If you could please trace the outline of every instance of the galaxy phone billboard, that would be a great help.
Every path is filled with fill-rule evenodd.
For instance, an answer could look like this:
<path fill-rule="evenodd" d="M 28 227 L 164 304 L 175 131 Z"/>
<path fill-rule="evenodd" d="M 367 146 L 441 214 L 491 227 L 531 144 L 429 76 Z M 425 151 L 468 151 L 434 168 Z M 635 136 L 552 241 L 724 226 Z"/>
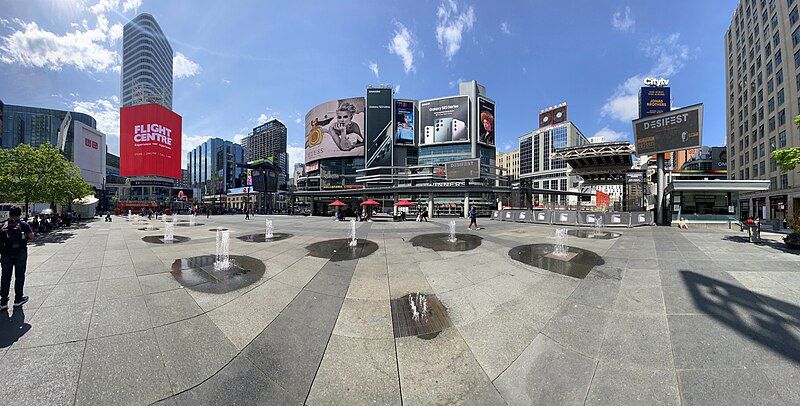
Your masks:
<path fill-rule="evenodd" d="M 128 107 L 123 107 L 120 111 L 120 176 L 161 176 L 176 179 L 181 179 L 181 149 L 182 117 L 158 104 L 147 104 Z"/>
<path fill-rule="evenodd" d="M 467 96 L 457 96 L 438 99 L 428 100 L 420 102 L 420 125 L 421 131 L 420 145 L 428 145 L 452 142 L 470 142 L 468 125 L 469 121 L 469 100 Z"/>

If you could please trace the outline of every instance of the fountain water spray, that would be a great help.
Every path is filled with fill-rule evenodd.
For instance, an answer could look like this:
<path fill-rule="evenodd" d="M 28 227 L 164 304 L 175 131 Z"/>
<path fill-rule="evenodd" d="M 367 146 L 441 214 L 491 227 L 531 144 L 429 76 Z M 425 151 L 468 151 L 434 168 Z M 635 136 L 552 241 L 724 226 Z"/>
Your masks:
<path fill-rule="evenodd" d="M 191 214 L 189 218 L 189 225 L 191 226 L 195 226 L 196 216 L 195 214 Z"/>
<path fill-rule="evenodd" d="M 174 240 L 174 227 L 175 223 L 173 222 L 169 222 L 165 220 L 164 223 L 164 239 L 163 237 L 164 242 L 170 242 Z"/>
<path fill-rule="evenodd" d="M 555 231 L 555 241 L 553 254 L 557 256 L 563 257 L 567 255 L 568 250 L 566 245 L 567 241 L 567 229 L 563 228 L 557 228 Z"/>
<path fill-rule="evenodd" d="M 216 256 L 214 264 L 214 271 L 220 271 L 228 269 L 232 264 L 229 258 L 229 253 L 230 231 L 217 231 L 216 236 Z"/>
<path fill-rule="evenodd" d="M 603 235 L 602 229 L 603 227 L 603 221 L 602 217 L 597 217 L 593 228 L 593 237 L 599 237 Z"/>
<path fill-rule="evenodd" d="M 418 312 L 416 304 L 413 298 L 413 294 L 409 294 L 409 303 L 412 314 L 412 318 L 415 320 L 418 320 L 420 316 L 420 313 Z"/>
<path fill-rule="evenodd" d="M 354 247 L 357 246 L 356 229 L 356 223 L 354 219 L 350 219 L 351 231 L 351 240 L 349 244 L 350 247 Z"/>
<path fill-rule="evenodd" d="M 265 238 L 267 239 L 271 239 L 274 237 L 273 232 L 273 224 L 272 220 L 267 219 L 265 222 L 266 231 L 265 234 Z"/>
<path fill-rule="evenodd" d="M 427 296 L 418 292 L 415 294 L 409 294 L 409 305 L 411 312 L 413 320 L 418 320 L 421 318 L 425 318 L 428 314 Z"/>
<path fill-rule="evenodd" d="M 455 234 L 455 230 L 456 222 L 452 219 L 449 224 L 449 233 L 448 242 L 453 243 L 457 242 L 457 239 Z"/>

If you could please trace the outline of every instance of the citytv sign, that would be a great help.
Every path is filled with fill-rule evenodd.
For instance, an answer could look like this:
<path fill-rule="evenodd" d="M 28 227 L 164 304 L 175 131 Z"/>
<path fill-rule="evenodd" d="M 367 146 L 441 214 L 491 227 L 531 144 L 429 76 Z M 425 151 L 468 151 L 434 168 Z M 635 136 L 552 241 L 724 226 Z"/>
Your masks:
<path fill-rule="evenodd" d="M 651 86 L 658 87 L 667 86 L 669 83 L 669 79 L 649 77 L 644 79 L 644 84 L 647 86 Z"/>

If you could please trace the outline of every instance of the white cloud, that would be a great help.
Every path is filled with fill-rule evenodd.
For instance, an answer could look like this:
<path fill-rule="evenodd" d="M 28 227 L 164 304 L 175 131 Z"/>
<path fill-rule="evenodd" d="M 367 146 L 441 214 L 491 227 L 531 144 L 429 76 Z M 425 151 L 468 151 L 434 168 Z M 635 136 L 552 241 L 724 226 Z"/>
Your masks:
<path fill-rule="evenodd" d="M 612 25 L 615 29 L 620 31 L 627 32 L 632 30 L 635 24 L 635 20 L 631 17 L 630 12 L 630 7 L 626 5 L 624 12 L 618 11 L 613 14 L 612 19 Z"/>
<path fill-rule="evenodd" d="M 459 86 L 459 84 L 465 81 L 463 78 L 459 77 L 458 79 L 453 80 L 448 83 L 449 87 L 453 88 L 454 87 Z"/>
<path fill-rule="evenodd" d="M 607 117 L 627 123 L 638 117 L 638 92 L 643 83 L 644 77 L 663 77 L 667 78 L 678 73 L 684 66 L 691 56 L 688 46 L 679 43 L 680 33 L 674 33 L 666 37 L 657 36 L 650 39 L 643 45 L 642 50 L 646 56 L 655 60 L 655 64 L 648 72 L 630 77 L 616 88 L 613 95 L 607 99 L 600 112 L 601 117 Z"/>
<path fill-rule="evenodd" d="M 119 100 L 117 96 L 110 96 L 110 97 L 87 101 L 73 101 L 71 106 L 74 111 L 87 114 L 93 117 L 97 122 L 97 129 L 105 134 L 109 137 L 119 137 L 120 120 L 119 109 Z"/>
<path fill-rule="evenodd" d="M 500 29 L 503 33 L 508 34 L 510 35 L 511 33 L 508 23 L 504 21 L 500 25 Z"/>
<path fill-rule="evenodd" d="M 101 0 L 89 8 L 90 11 L 96 14 L 102 14 L 106 12 L 115 10 L 119 9 L 120 4 L 120 0 Z M 124 12 L 126 12 L 137 9 L 141 6 L 143 0 L 124 0 L 122 3 L 122 8 Z"/>
<path fill-rule="evenodd" d="M 373 61 L 370 61 L 368 65 L 369 68 L 377 79 L 379 79 L 379 67 L 377 63 Z"/>
<path fill-rule="evenodd" d="M 288 167 L 290 171 L 292 171 L 296 163 L 305 163 L 305 150 L 303 146 L 291 145 L 287 145 L 288 163 Z"/>
<path fill-rule="evenodd" d="M 182 155 L 181 167 L 185 169 L 188 163 L 187 160 L 187 154 L 208 140 L 213 137 L 206 135 L 190 135 L 183 132 L 181 142 L 182 150 L 181 157 Z"/>
<path fill-rule="evenodd" d="M 449 61 L 458 52 L 461 46 L 462 36 L 465 31 L 470 31 L 475 23 L 476 19 L 473 7 L 469 6 L 461 13 L 458 12 L 458 7 L 454 0 L 448 0 L 439 5 L 437 12 L 438 22 L 436 28 L 436 38 L 440 49 L 444 51 L 446 57 Z"/>
<path fill-rule="evenodd" d="M 402 23 L 395 21 L 396 30 L 394 31 L 394 35 L 388 46 L 390 53 L 399 56 L 402 60 L 404 67 L 405 74 L 415 70 L 414 61 L 415 41 L 411 32 Z"/>
<path fill-rule="evenodd" d="M 231 81 L 227 79 L 221 79 L 221 83 L 228 85 L 231 84 Z"/>
<path fill-rule="evenodd" d="M 183 78 L 190 77 L 196 75 L 200 73 L 201 69 L 200 65 L 189 59 L 186 56 L 177 51 L 173 58 L 173 78 Z"/>
<path fill-rule="evenodd" d="M 604 141 L 607 142 L 628 140 L 628 133 L 615 131 L 608 127 L 604 127 L 595 133 L 593 137 L 603 137 Z"/>
<path fill-rule="evenodd" d="M 106 42 L 116 37 L 117 33 L 116 28 L 109 29 L 105 17 L 98 19 L 98 26 L 90 30 L 86 21 L 74 31 L 59 35 L 40 28 L 36 22 L 26 23 L 18 19 L 14 20 L 21 28 L 7 36 L 0 38 L 0 62 L 8 64 L 17 64 L 28 67 L 46 68 L 55 71 L 59 71 L 65 66 L 71 66 L 83 71 L 107 72 L 118 69 L 118 53 L 106 46 Z"/>
<path fill-rule="evenodd" d="M 394 86 L 394 93 L 396 94 L 400 92 L 400 88 L 401 88 L 399 84 L 398 84 Z"/>
<path fill-rule="evenodd" d="M 109 36 L 109 41 L 113 44 L 120 40 L 123 36 L 123 25 L 118 23 L 110 27 L 108 34 Z"/>
<path fill-rule="evenodd" d="M 238 133 L 233 135 L 233 142 L 239 144 L 241 144 L 244 138 L 247 137 L 247 134 Z"/>

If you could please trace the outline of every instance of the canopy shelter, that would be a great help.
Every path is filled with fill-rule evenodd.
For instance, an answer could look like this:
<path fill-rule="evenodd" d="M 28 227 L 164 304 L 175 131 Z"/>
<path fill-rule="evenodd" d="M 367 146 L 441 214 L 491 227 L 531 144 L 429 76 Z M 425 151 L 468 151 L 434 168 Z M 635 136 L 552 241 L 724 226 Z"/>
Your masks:
<path fill-rule="evenodd" d="M 632 157 L 635 153 L 634 147 L 628 142 L 607 142 L 603 143 L 595 143 L 557 149 L 550 154 L 551 159 L 560 159 L 565 161 L 571 169 L 570 174 L 580 176 L 584 181 L 583 185 L 587 186 L 611 184 L 623 184 L 625 179 L 625 173 L 631 169 L 633 164 Z"/>
<path fill-rule="evenodd" d="M 404 199 L 405 200 L 401 200 L 394 204 L 394 206 L 401 207 L 412 207 L 416 205 L 415 203 L 409 201 Z"/>
<path fill-rule="evenodd" d="M 336 200 L 328 205 L 328 206 L 339 207 L 346 207 L 347 205 L 347 204 L 337 199 L 338 200 Z"/>
<path fill-rule="evenodd" d="M 368 199 L 360 204 L 362 206 L 379 206 L 380 204 L 380 203 L 372 199 Z"/>

